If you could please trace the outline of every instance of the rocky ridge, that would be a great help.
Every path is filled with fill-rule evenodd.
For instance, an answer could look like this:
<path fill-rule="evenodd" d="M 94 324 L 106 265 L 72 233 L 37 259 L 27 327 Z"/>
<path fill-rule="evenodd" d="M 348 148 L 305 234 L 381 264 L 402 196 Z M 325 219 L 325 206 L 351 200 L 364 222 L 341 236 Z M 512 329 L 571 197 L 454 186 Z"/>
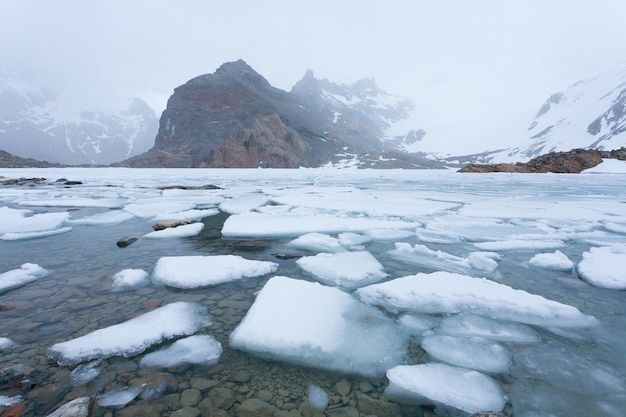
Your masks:
<path fill-rule="evenodd" d="M 412 105 L 407 99 L 391 100 L 388 94 L 379 90 L 372 80 L 362 80 L 350 86 L 340 86 L 324 80 L 317 80 L 310 71 L 289 93 L 274 87 L 243 60 L 224 64 L 212 74 L 201 75 L 176 88 L 160 120 L 160 126 L 153 148 L 147 152 L 116 164 L 116 166 L 145 167 L 280 168 L 317 167 L 352 162 L 355 166 L 382 168 L 433 168 L 444 167 L 441 163 L 396 151 L 389 151 L 382 141 L 385 130 L 394 120 L 403 118 Z M 387 97 L 385 106 L 376 97 Z"/>
<path fill-rule="evenodd" d="M 626 147 L 620 149 L 609 151 L 604 151 L 592 149 L 575 149 L 565 152 L 551 152 L 547 154 L 536 157 L 525 163 L 519 162 L 514 164 L 510 163 L 490 164 L 469 164 L 459 170 L 459 172 L 477 172 L 481 173 L 490 172 L 536 173 L 579 173 L 587 169 L 592 168 L 601 163 L 603 159 L 616 159 L 626 161 Z"/>

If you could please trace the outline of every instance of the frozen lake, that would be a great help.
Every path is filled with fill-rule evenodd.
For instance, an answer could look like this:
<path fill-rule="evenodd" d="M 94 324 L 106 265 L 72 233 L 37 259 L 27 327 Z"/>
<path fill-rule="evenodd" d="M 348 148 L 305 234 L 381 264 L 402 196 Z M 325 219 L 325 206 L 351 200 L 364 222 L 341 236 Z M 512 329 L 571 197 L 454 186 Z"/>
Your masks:
<path fill-rule="evenodd" d="M 0 185 L 0 388 L 0 412 L 11 403 L 24 404 L 26 416 L 46 415 L 73 398 L 92 396 L 99 400 L 92 415 L 201 415 L 243 415 L 261 404 L 277 415 L 355 415 L 464 415 L 488 409 L 521 416 L 622 416 L 626 406 L 626 298 L 626 174 L 461 174 L 449 171 L 302 169 L 297 170 L 69 169 L 0 169 L 5 179 L 43 178 L 47 180 Z M 185 220 L 191 224 L 156 233 L 151 226 L 160 220 Z M 115 244 L 122 236 L 138 239 L 123 249 Z"/>

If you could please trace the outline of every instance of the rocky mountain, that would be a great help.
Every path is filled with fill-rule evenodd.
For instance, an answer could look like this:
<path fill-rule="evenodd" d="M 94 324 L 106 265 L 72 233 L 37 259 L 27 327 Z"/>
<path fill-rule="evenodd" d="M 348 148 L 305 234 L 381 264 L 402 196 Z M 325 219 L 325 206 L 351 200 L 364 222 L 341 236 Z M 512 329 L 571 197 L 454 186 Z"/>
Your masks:
<path fill-rule="evenodd" d="M 388 133 L 396 121 L 403 120 L 413 105 L 408 99 L 390 95 L 379 89 L 372 80 L 362 80 L 350 85 L 338 85 L 325 80 L 316 79 L 311 71 L 288 92 L 275 88 L 243 60 L 224 64 L 213 73 L 199 76 L 176 88 L 162 115 L 154 146 L 150 151 L 114 165 L 137 167 L 271 167 L 275 168 L 316 167 L 331 165 L 385 168 L 389 167 L 422 168 L 443 167 L 441 163 L 390 149 L 390 142 L 404 140 L 407 135 L 389 137 Z M 420 133 L 409 133 L 410 138 L 418 138 Z"/>
<path fill-rule="evenodd" d="M 15 155 L 71 165 L 88 164 L 108 164 L 146 151 L 153 145 L 158 125 L 158 120 L 154 112 L 143 100 L 136 98 L 128 100 L 113 111 L 94 108 L 76 108 L 77 103 L 60 93 L 47 88 L 36 81 L 19 79 L 10 76 L 0 71 L 0 148 Z"/>
<path fill-rule="evenodd" d="M 63 165 L 56 163 L 52 163 L 45 161 L 41 161 L 31 158 L 22 158 L 4 151 L 0 150 L 0 168 L 43 168 L 58 167 L 62 167 Z"/>
<path fill-rule="evenodd" d="M 563 90 L 550 96 L 538 111 L 536 116 L 528 128 L 527 139 L 518 144 L 507 149 L 482 155 L 483 160 L 495 162 L 526 161 L 536 156 L 552 152 L 561 152 L 576 148 L 603 150 L 617 149 L 626 145 L 626 62 L 619 67 L 600 76 L 580 81 Z"/>

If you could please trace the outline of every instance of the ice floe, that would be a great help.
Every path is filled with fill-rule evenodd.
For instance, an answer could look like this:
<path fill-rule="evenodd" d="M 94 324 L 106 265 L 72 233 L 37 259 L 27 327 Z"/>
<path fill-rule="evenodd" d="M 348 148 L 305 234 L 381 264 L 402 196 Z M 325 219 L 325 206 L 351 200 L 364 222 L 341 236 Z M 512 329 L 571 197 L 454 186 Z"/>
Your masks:
<path fill-rule="evenodd" d="M 99 376 L 103 368 L 102 360 L 95 361 L 79 365 L 74 368 L 70 374 L 70 379 L 73 386 L 81 386 L 87 384 Z"/>
<path fill-rule="evenodd" d="M 406 341 L 394 322 L 376 309 L 361 303 L 352 296 L 337 289 L 306 281 L 277 276 L 270 279 L 260 292 L 255 301 L 240 324 L 230 335 L 230 346 L 263 356 L 313 367 L 368 376 L 382 376 L 388 368 L 404 362 L 406 353 Z"/>
<path fill-rule="evenodd" d="M 268 196 L 262 194 L 260 195 L 239 196 L 227 199 L 220 203 L 218 207 L 222 211 L 231 214 L 240 214 L 252 210 L 256 208 L 264 205 L 269 202 Z"/>
<path fill-rule="evenodd" d="M 70 212 L 63 212 L 41 213 L 28 216 L 30 210 L 18 210 L 2 207 L 0 210 L 0 238 L 10 233 L 19 234 L 46 232 L 53 231 L 60 228 L 70 217 Z"/>
<path fill-rule="evenodd" d="M 318 233 L 308 233 L 293 240 L 287 243 L 288 246 L 312 251 L 325 252 L 342 252 L 346 250 L 340 243 L 338 239 L 326 234 Z"/>
<path fill-rule="evenodd" d="M 122 408 L 129 403 L 139 396 L 143 389 L 143 386 L 135 386 L 131 387 L 123 388 L 106 392 L 102 394 L 98 395 L 97 399 L 99 407 L 102 407 L 118 409 Z"/>
<path fill-rule="evenodd" d="M 158 216 L 162 218 L 164 217 L 170 219 L 176 213 L 194 209 L 196 209 L 197 204 L 188 202 L 172 201 L 164 201 L 155 198 L 143 203 L 133 203 L 125 205 L 123 209 L 134 216 L 147 219 L 153 219 Z"/>
<path fill-rule="evenodd" d="M 431 316 L 412 314 L 402 314 L 398 319 L 399 324 L 405 333 L 411 336 L 421 336 L 425 333 L 437 326 L 438 320 Z"/>
<path fill-rule="evenodd" d="M 13 289 L 18 288 L 49 274 L 49 271 L 36 264 L 30 263 L 26 263 L 21 265 L 19 269 L 14 269 L 0 274 L 0 294 Z"/>
<path fill-rule="evenodd" d="M 70 219 L 68 222 L 72 224 L 95 225 L 109 225 L 118 224 L 129 220 L 135 217 L 131 214 L 121 210 L 114 210 L 116 211 L 111 211 L 75 219 Z"/>
<path fill-rule="evenodd" d="M 491 341 L 477 337 L 463 337 L 435 334 L 431 334 L 423 337 L 421 344 L 422 348 L 434 359 L 445 362 L 449 364 L 471 369 L 492 373 L 508 373 L 511 363 L 511 353 L 501 345 Z"/>
<path fill-rule="evenodd" d="M 107 358 L 113 356 L 133 356 L 142 352 L 153 345 L 174 337 L 191 335 L 200 329 L 212 323 L 206 308 L 198 304 L 187 302 L 174 302 L 146 313 L 124 322 L 94 331 L 71 340 L 55 344 L 48 349 L 48 355 L 62 365 L 70 365 L 97 359 Z"/>
<path fill-rule="evenodd" d="M 204 228 L 204 223 L 200 222 L 196 222 L 194 223 L 188 224 L 147 233 L 144 237 L 149 239 L 172 238 L 177 238 L 195 236 L 201 233 Z"/>
<path fill-rule="evenodd" d="M 118 272 L 113 276 L 113 280 L 112 289 L 115 291 L 122 291 L 135 288 L 141 287 L 149 284 L 150 282 L 149 274 L 145 271 L 141 269 L 125 269 Z"/>
<path fill-rule="evenodd" d="M 356 251 L 331 254 L 327 253 L 321 253 L 314 256 L 303 257 L 297 260 L 296 264 L 309 273 L 313 275 L 316 279 L 325 284 L 337 286 L 347 289 L 353 289 L 379 281 L 387 277 L 388 274 L 384 272 L 384 268 L 372 254 L 366 251 Z"/>
<path fill-rule="evenodd" d="M 583 259 L 577 264 L 577 272 L 581 278 L 593 285 L 602 288 L 617 290 L 626 290 L 626 245 L 622 244 L 614 244 L 609 247 L 593 247 L 587 252 L 583 252 Z"/>
<path fill-rule="evenodd" d="M 46 199 L 27 199 L 19 201 L 19 205 L 23 206 L 36 207 L 90 207 L 94 208 L 98 207 L 105 208 L 121 208 L 127 203 L 127 199 L 117 198 L 103 198 L 91 197 L 85 198 L 61 197 L 60 198 Z"/>
<path fill-rule="evenodd" d="M 183 256 L 161 257 L 156 264 L 152 276 L 152 282 L 178 288 L 192 288 L 203 287 L 241 279 L 260 276 L 275 272 L 278 268 L 278 264 L 273 262 L 250 260 L 234 255 L 215 255 L 213 256 Z"/>
<path fill-rule="evenodd" d="M 0 406 L 6 407 L 14 405 L 19 403 L 23 400 L 22 399 L 20 395 L 11 397 L 4 395 L 0 395 Z"/>
<path fill-rule="evenodd" d="M 454 336 L 477 337 L 504 342 L 521 343 L 536 343 L 541 340 L 539 334 L 534 330 L 528 326 L 519 323 L 504 321 L 470 313 L 462 313 L 445 317 L 440 322 L 437 332 Z"/>
<path fill-rule="evenodd" d="M 350 232 L 347 232 L 338 234 L 338 239 L 340 244 L 345 247 L 354 250 L 359 250 L 363 249 L 363 244 L 371 241 L 374 239 L 370 236 L 367 236 L 362 234 Z"/>
<path fill-rule="evenodd" d="M 175 367 L 184 364 L 208 365 L 217 363 L 222 353 L 222 346 L 213 336 L 207 335 L 194 335 L 176 341 L 168 347 L 146 354 L 141 361 L 139 365 L 147 367 L 165 367 L 163 368 Z"/>
<path fill-rule="evenodd" d="M 439 271 L 429 274 L 420 273 L 416 275 L 399 278 L 386 282 L 357 289 L 356 293 L 364 302 L 381 306 L 391 311 L 403 311 L 434 314 L 469 312 L 490 316 L 496 318 L 543 326 L 566 327 L 582 327 L 596 324 L 595 319 L 584 314 L 575 307 L 554 301 L 483 278 L 474 278 L 464 275 Z"/>
<path fill-rule="evenodd" d="M 472 252 L 465 258 L 454 255 L 438 250 L 432 250 L 424 245 L 416 244 L 412 246 L 408 243 L 402 242 L 397 242 L 394 249 L 387 252 L 394 258 L 404 262 L 420 265 L 434 269 L 452 272 L 481 274 L 485 275 L 494 274 L 498 265 L 497 261 L 500 257 L 497 253 L 483 252 Z"/>
<path fill-rule="evenodd" d="M 188 220 L 186 221 L 200 220 L 207 217 L 215 216 L 221 212 L 217 209 L 212 208 L 208 209 L 193 209 L 182 211 L 169 213 L 159 214 L 151 218 L 156 221 L 169 220 L 175 219 L 178 220 Z"/>
<path fill-rule="evenodd" d="M 62 228 L 51 230 L 35 232 L 11 232 L 5 233 L 0 236 L 0 240 L 8 241 L 17 240 L 24 240 L 41 238 L 70 232 L 73 229 L 70 227 L 62 227 Z"/>
<path fill-rule="evenodd" d="M 569 271 L 573 269 L 574 263 L 564 254 L 560 251 L 557 250 L 553 253 L 542 253 L 534 255 L 529 261 L 529 264 L 538 267 L 546 269 L 554 270 Z"/>
<path fill-rule="evenodd" d="M 494 379 L 477 371 L 441 364 L 432 363 L 419 365 L 402 365 L 389 369 L 387 373 L 389 384 L 385 391 L 386 396 L 401 402 L 417 404 L 439 404 L 472 413 L 480 411 L 502 411 L 506 402 L 506 398 L 502 389 Z"/>
<path fill-rule="evenodd" d="M 0 337 L 0 351 L 2 350 L 6 350 L 14 346 L 16 344 L 15 343 L 12 339 L 5 337 Z"/>
<path fill-rule="evenodd" d="M 479 242 L 473 243 L 476 247 L 483 250 L 494 251 L 532 250 L 539 250 L 554 249 L 566 246 L 566 245 L 563 241 L 555 239 L 516 239 L 495 241 Z"/>

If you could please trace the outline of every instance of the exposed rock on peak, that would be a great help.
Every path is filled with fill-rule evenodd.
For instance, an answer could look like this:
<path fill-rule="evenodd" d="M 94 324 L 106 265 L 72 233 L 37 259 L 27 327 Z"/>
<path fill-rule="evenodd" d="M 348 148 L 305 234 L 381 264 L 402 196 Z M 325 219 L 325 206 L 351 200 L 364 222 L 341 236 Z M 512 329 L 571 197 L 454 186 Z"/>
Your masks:
<path fill-rule="evenodd" d="M 389 100 L 390 95 L 380 90 L 372 80 L 362 80 L 350 86 L 339 86 L 328 81 L 316 79 L 311 70 L 288 92 L 275 88 L 243 60 L 223 64 L 212 74 L 201 75 L 176 88 L 162 115 L 154 148 L 148 152 L 114 165 L 141 167 L 270 167 L 278 168 L 315 167 L 336 163 L 345 159 L 347 154 L 359 160 L 360 166 L 367 167 L 379 166 L 413 168 L 442 166 L 436 162 L 400 153 L 389 156 L 382 140 L 385 129 L 394 118 L 401 118 L 412 105 L 408 100 Z M 382 103 L 378 100 L 382 95 L 387 100 Z"/>

